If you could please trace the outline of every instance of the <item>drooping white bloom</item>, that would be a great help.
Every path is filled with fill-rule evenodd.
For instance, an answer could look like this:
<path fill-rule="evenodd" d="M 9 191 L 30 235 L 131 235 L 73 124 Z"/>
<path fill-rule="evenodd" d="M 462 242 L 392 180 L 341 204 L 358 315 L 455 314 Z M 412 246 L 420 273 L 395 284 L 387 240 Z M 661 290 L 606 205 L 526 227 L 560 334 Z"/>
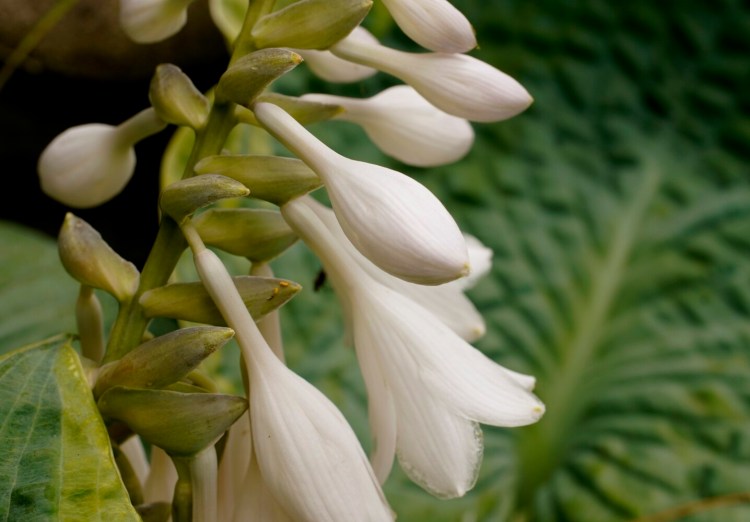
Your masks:
<path fill-rule="evenodd" d="M 99 124 L 89 124 L 73 127 L 58 135 L 45 149 L 39 158 L 38 169 L 42 190 L 51 197 L 71 207 L 88 208 L 102 204 L 117 195 L 129 181 L 134 171 L 136 160 L 133 146 L 137 141 L 162 129 L 166 124 L 157 118 L 153 109 L 146 109 L 118 126 Z"/>
<path fill-rule="evenodd" d="M 218 497 L 217 501 L 218 513 L 217 520 L 226 521 L 233 520 L 236 506 L 241 503 L 246 494 L 244 487 L 245 476 L 252 457 L 252 439 L 250 425 L 249 413 L 246 411 L 230 428 L 227 433 L 221 459 L 219 463 L 217 483 Z"/>
<path fill-rule="evenodd" d="M 377 70 L 348 61 L 341 59 L 329 51 L 309 50 L 294 49 L 294 51 L 301 55 L 309 68 L 315 75 L 324 80 L 334 83 L 350 83 L 360 81 L 370 77 L 378 72 Z M 359 25 L 350 34 L 347 38 L 356 39 L 360 39 L 374 43 L 377 43 L 377 39 L 368 31 Z"/>
<path fill-rule="evenodd" d="M 381 70 L 399 78 L 411 85 L 432 104 L 450 114 L 473 121 L 484 122 L 500 121 L 515 116 L 527 108 L 534 101 L 529 94 L 515 79 L 482 61 L 464 54 L 432 53 L 409 53 L 354 39 L 347 38 L 330 47 L 332 52 L 342 58 Z"/>
<path fill-rule="evenodd" d="M 474 134 L 472 127 L 466 120 L 443 112 L 427 101 L 410 86 L 402 85 L 389 88 L 368 99 L 361 99 L 319 94 L 305 94 L 303 99 L 342 106 L 345 110 L 336 118 L 361 125 L 372 141 L 387 154 L 409 165 L 428 167 L 446 164 L 457 161 L 467 154 L 473 142 Z"/>
<path fill-rule="evenodd" d="M 475 48 L 477 44 L 474 31 L 471 25 L 464 15 L 446 0 L 383 0 L 383 2 L 401 29 L 413 40 L 422 46 L 433 51 L 448 53 L 463 53 Z"/>
<path fill-rule="evenodd" d="M 311 198 L 305 198 L 305 202 L 316 214 L 334 236 L 341 247 L 374 279 L 384 285 L 405 295 L 430 311 L 461 337 L 470 343 L 482 337 L 486 330 L 484 319 L 464 293 L 469 278 L 478 278 L 489 269 L 490 261 L 486 257 L 487 248 L 472 236 L 466 235 L 471 271 L 469 276 L 441 285 L 427 286 L 407 282 L 383 272 L 358 252 L 348 240 L 331 210 Z"/>
<path fill-rule="evenodd" d="M 448 498 L 461 496 L 472 487 L 476 479 L 482 456 L 482 438 L 478 423 L 500 426 L 520 426 L 536 422 L 544 412 L 544 405 L 530 392 L 534 384 L 534 377 L 517 373 L 496 364 L 458 336 L 427 309 L 403 295 L 375 281 L 350 258 L 304 200 L 297 199 L 281 208 L 285 217 L 322 260 L 329 276 L 351 310 L 355 347 L 369 396 L 370 418 L 375 444 L 373 465 L 381 481 L 387 476 L 395 451 L 404 470 L 416 482 L 436 496 Z"/>
<path fill-rule="evenodd" d="M 187 21 L 187 8 L 193 0 L 120 0 L 120 23 L 127 36 L 137 43 L 154 43 L 165 39 L 179 32 L 185 25 Z"/>
<path fill-rule="evenodd" d="M 463 237 L 455 222 L 440 201 L 426 188 L 411 178 L 400 173 L 383 167 L 346 158 L 329 149 L 282 109 L 269 103 L 259 103 L 254 106 L 255 115 L 265 128 L 306 163 L 320 176 L 327 188 L 335 212 L 347 236 L 359 251 L 379 267 L 393 275 L 409 281 L 427 284 L 437 284 L 456 279 L 468 273 L 468 256 Z"/>
<path fill-rule="evenodd" d="M 249 398 L 254 450 L 263 480 L 271 494 L 293 520 L 305 522 L 336 522 L 344 520 L 371 521 L 391 521 L 392 515 L 372 469 L 353 431 L 337 408 L 316 388 L 290 370 L 272 353 L 249 314 L 224 266 L 214 253 L 205 249 L 194 251 L 195 264 L 204 285 L 229 325 L 233 328 L 242 352 L 249 378 Z"/>
<path fill-rule="evenodd" d="M 160 448 L 156 446 L 152 446 L 151 451 L 150 471 L 143 489 L 144 499 L 145 503 L 160 502 L 172 503 L 175 485 L 178 479 L 178 474 L 171 458 Z"/>

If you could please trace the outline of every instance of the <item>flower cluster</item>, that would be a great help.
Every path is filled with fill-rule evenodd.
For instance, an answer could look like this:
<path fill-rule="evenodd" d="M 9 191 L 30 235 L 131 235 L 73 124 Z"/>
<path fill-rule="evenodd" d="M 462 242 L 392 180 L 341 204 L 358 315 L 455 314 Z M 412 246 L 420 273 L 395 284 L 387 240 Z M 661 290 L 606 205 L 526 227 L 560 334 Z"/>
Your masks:
<path fill-rule="evenodd" d="M 221 0 L 210 1 L 212 15 L 234 50 L 230 65 L 209 97 L 198 91 L 178 67 L 159 66 L 148 93 L 152 107 L 119 126 L 86 125 L 68 130 L 51 143 L 38 162 L 41 185 L 49 195 L 73 207 L 96 206 L 115 196 L 131 177 L 135 164 L 134 143 L 170 124 L 191 128 L 197 138 L 181 179 L 163 188 L 160 200 L 163 222 L 143 275 L 118 257 L 93 230 L 71 216 L 61 234 L 61 254 L 69 272 L 83 284 L 79 321 L 83 353 L 100 365 L 92 389 L 104 418 L 157 447 L 149 464 L 135 438 L 121 445 L 136 469 L 146 502 L 171 502 L 174 520 L 366 521 L 395 518 L 382 490 L 396 458 L 410 479 L 440 498 L 460 497 L 474 486 L 483 455 L 481 424 L 510 428 L 537 422 L 545 408 L 532 392 L 536 379 L 500 366 L 469 344 L 484 334 L 484 321 L 463 292 L 490 268 L 492 252 L 462 231 L 442 203 L 425 186 L 396 170 L 347 158 L 324 145 L 303 124 L 337 118 L 360 125 L 380 150 L 407 165 L 429 167 L 458 161 L 467 154 L 475 138 L 470 121 L 500 121 L 522 112 L 532 101 L 525 89 L 510 76 L 465 53 L 477 46 L 472 26 L 447 0 L 383 0 L 402 31 L 429 52 L 409 53 L 383 46 L 360 25 L 372 5 L 368 0 L 298 0 L 277 9 L 274 0 L 252 0 L 240 16 Z M 285 365 L 278 307 L 300 289 L 294 282 L 275 278 L 268 264 L 299 238 L 319 257 L 339 298 L 367 391 L 373 451 L 368 458 L 344 416 L 328 398 Z M 365 99 L 310 93 L 297 97 L 268 92 L 272 82 L 305 59 L 312 72 L 331 82 L 356 82 L 382 71 L 405 82 Z M 121 0 L 121 22 L 134 41 L 151 42 L 169 37 L 184 25 L 190 0 Z M 196 367 L 233 334 L 242 352 L 245 398 L 220 395 Z M 244 124 L 262 128 L 297 157 L 226 154 L 231 129 Z M 90 287 L 115 288 L 121 312 L 103 350 L 101 322 L 86 319 L 95 312 Z M 216 326 L 180 330 L 139 345 L 150 318 L 163 316 Z M 168 281 L 184 246 L 190 247 L 200 282 Z M 252 261 L 251 275 L 233 277 L 208 245 Z M 275 204 L 277 211 L 233 204 L 221 209 L 224 200 L 249 196 Z M 307 193 L 324 187 L 332 208 L 322 205 Z M 86 257 L 104 253 L 108 260 L 87 268 Z M 220 436 L 224 436 L 220 460 L 213 449 Z"/>

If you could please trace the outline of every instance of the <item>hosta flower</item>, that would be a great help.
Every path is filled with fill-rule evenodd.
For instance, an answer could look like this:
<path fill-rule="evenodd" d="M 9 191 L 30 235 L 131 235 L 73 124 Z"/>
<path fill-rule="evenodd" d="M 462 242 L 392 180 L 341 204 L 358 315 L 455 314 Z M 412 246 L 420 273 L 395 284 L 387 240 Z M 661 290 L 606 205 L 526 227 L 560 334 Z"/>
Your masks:
<path fill-rule="evenodd" d="M 488 249 L 472 236 L 465 235 L 468 247 L 471 270 L 468 276 L 442 285 L 428 286 L 410 283 L 394 277 L 379 269 L 357 251 L 346 237 L 332 211 L 311 198 L 305 198 L 305 202 L 316 214 L 334 236 L 341 247 L 375 280 L 407 296 L 430 311 L 461 337 L 470 342 L 478 339 L 486 333 L 484 320 L 473 304 L 466 296 L 464 292 L 474 280 L 479 278 L 489 270 L 491 259 L 487 258 Z"/>
<path fill-rule="evenodd" d="M 474 485 L 482 457 L 482 437 L 477 423 L 508 427 L 526 425 L 539 420 L 545 407 L 530 391 L 534 384 L 533 377 L 517 373 L 496 364 L 462 339 L 424 307 L 398 292 L 375 281 L 350 258 L 303 200 L 294 200 L 283 207 L 284 216 L 319 256 L 332 280 L 338 279 L 337 289 L 345 294 L 343 301 L 350 307 L 355 347 L 368 392 L 371 423 L 374 441 L 373 467 L 382 481 L 387 476 L 395 453 L 409 477 L 436 496 L 448 498 L 461 496 Z"/>
<path fill-rule="evenodd" d="M 412 86 L 428 101 L 447 113 L 473 121 L 486 122 L 499 121 L 515 116 L 527 108 L 533 100 L 526 90 L 510 76 L 475 58 L 461 54 L 433 53 L 409 53 L 354 39 L 346 38 L 329 49 L 339 57 L 384 71 L 401 79 Z"/>
<path fill-rule="evenodd" d="M 428 102 L 410 86 L 402 85 L 389 88 L 368 99 L 361 99 L 319 94 L 307 94 L 301 98 L 341 106 L 346 110 L 336 118 L 361 125 L 373 142 L 385 153 L 409 165 L 425 167 L 435 166 L 454 162 L 462 158 L 470 150 L 474 137 L 473 129 L 466 120 L 447 114 Z"/>
<path fill-rule="evenodd" d="M 71 207 L 86 208 L 100 205 L 117 195 L 129 181 L 134 171 L 136 160 L 133 145 L 139 140 L 164 128 L 165 124 L 155 116 L 153 109 L 146 109 L 120 125 L 90 124 L 73 127 L 58 135 L 45 149 L 39 158 L 38 169 L 42 190 L 51 197 Z"/>
<path fill-rule="evenodd" d="M 377 72 L 375 69 L 344 60 L 336 56 L 329 51 L 307 50 L 294 49 L 296 52 L 302 56 L 306 64 L 315 75 L 324 80 L 334 83 L 350 83 L 363 80 L 373 75 Z M 363 27 L 359 26 L 350 33 L 349 38 L 362 40 L 377 43 L 377 39 Z"/>
<path fill-rule="evenodd" d="M 433 51 L 449 53 L 461 53 L 469 51 L 477 46 L 474 30 L 464 15 L 446 0 L 382 0 L 385 5 L 401 29 L 413 40 L 424 47 Z"/>
<path fill-rule="evenodd" d="M 400 278 L 426 284 L 436 284 L 456 279 L 468 273 L 468 255 L 463 237 L 454 220 L 436 197 L 426 188 L 408 176 L 386 168 L 346 158 L 329 149 L 282 109 L 269 103 L 257 103 L 254 108 L 257 119 L 278 139 L 304 161 L 320 176 L 327 188 L 335 212 L 347 236 L 360 252 L 382 269 Z"/>
<path fill-rule="evenodd" d="M 187 8 L 193 0 L 120 0 L 120 24 L 127 35 L 134 41 L 140 43 L 154 43 L 165 39 L 179 32 L 187 22 Z"/>
<path fill-rule="evenodd" d="M 224 266 L 213 252 L 203 249 L 194 253 L 196 268 L 209 293 L 227 322 L 235 331 L 236 338 L 241 348 L 249 379 L 249 399 L 254 451 L 263 480 L 274 497 L 294 521 L 315 522 L 337 522 L 345 520 L 392 521 L 392 515 L 371 467 L 353 431 L 337 408 L 316 388 L 290 370 L 273 354 L 249 314 Z"/>

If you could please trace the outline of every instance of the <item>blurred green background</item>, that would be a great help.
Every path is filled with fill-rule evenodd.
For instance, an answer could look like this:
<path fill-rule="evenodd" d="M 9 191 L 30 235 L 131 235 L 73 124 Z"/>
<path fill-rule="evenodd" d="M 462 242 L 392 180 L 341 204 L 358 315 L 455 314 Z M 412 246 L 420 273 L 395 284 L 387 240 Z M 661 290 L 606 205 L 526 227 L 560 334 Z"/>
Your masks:
<path fill-rule="evenodd" d="M 547 404 L 547 415 L 536 427 L 508 430 L 485 428 L 485 458 L 477 487 L 462 500 L 434 500 L 397 471 L 385 487 L 400 520 L 428 521 L 750 521 L 750 170 L 750 4 L 739 0 L 680 0 L 675 2 L 582 0 L 455 0 L 456 4 L 476 26 L 480 48 L 472 54 L 516 77 L 536 99 L 530 110 L 508 122 L 475 125 L 478 141 L 469 155 L 457 164 L 425 171 L 405 167 L 377 152 L 359 129 L 345 123 L 317 124 L 311 129 L 342 153 L 409 172 L 439 195 L 464 229 L 478 237 L 496 253 L 492 271 L 470 294 L 488 322 L 488 334 L 476 346 L 508 367 L 538 376 L 538 394 Z M 0 216 L 54 234 L 66 210 L 38 193 L 33 165 L 39 152 L 55 134 L 70 125 L 92 121 L 117 122 L 145 105 L 148 78 L 86 80 L 48 71 L 39 75 L 20 71 L 0 93 L 1 151 L 7 180 L 19 180 L 24 189 L 0 210 Z M 343 410 L 367 446 L 366 401 L 352 350 L 344 346 L 340 314 L 329 286 L 311 291 L 320 265 L 302 245 L 274 263 L 277 274 L 299 281 L 306 289 L 282 310 L 289 365 L 322 388 Z M 72 325 L 65 306 L 73 302 L 76 290 L 56 264 L 54 246 L 16 230 L 4 233 L 0 269 L 0 348 L 9 348 Z M 158 155 L 167 137 L 139 144 L 139 170 L 131 188 L 103 208 L 81 213 L 124 255 L 141 264 L 155 229 L 157 212 L 132 205 L 146 194 L 156 198 Z M 311 77 L 301 68 L 279 82 L 278 90 L 290 94 L 319 91 L 368 97 L 396 81 L 383 75 L 352 86 L 331 86 Z M 384 42 L 403 48 L 410 48 L 378 2 L 366 23 Z M 194 64 L 183 64 L 203 89 L 209 87 L 224 63 Z"/>

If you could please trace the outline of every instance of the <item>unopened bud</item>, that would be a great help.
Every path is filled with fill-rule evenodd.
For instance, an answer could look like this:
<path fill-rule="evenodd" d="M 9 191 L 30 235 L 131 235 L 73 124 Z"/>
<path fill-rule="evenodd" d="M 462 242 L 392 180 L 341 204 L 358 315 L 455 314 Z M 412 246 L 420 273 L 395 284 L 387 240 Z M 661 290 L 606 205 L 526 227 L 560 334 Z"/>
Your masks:
<path fill-rule="evenodd" d="M 212 174 L 203 176 L 188 178 L 174 183 L 166 187 L 160 197 L 159 203 L 162 210 L 179 223 L 182 219 L 200 208 L 207 206 L 223 199 L 247 196 L 250 192 L 246 186 L 232 178 L 221 175 Z"/>
<path fill-rule="evenodd" d="M 163 449 L 169 454 L 181 456 L 191 456 L 215 442 L 247 409 L 247 403 L 244 398 L 229 395 L 202 393 L 189 394 L 163 390 L 135 389 L 118 386 L 108 390 L 99 399 L 97 405 L 105 417 L 122 421 L 146 441 Z"/>
<path fill-rule="evenodd" d="M 234 331 L 228 328 L 212 327 L 194 327 L 181 329 L 155 338 L 137 347 L 118 360 L 104 367 L 101 371 L 94 390 L 95 396 L 99 396 L 108 389 L 115 386 L 123 386 L 135 388 L 160 388 L 176 382 L 186 376 L 205 359 L 232 338 Z"/>
<path fill-rule="evenodd" d="M 303 49 L 326 49 L 348 35 L 366 16 L 372 5 L 372 0 L 301 0 L 261 18 L 251 32 L 257 46 L 261 48 L 274 47 L 287 47 Z"/>
<path fill-rule="evenodd" d="M 213 173 L 235 179 L 244 186 L 249 188 L 251 197 L 268 201 L 280 206 L 291 199 L 305 194 L 322 186 L 320 178 L 304 163 L 298 159 L 274 156 L 245 156 L 219 155 L 206 158 L 198 163 L 195 168 L 196 173 L 205 175 Z"/>
<path fill-rule="evenodd" d="M 151 82 L 149 92 L 149 99 L 159 118 L 166 122 L 182 126 L 188 126 L 198 130 L 203 127 L 207 120 L 210 107 L 207 98 L 197 89 L 188 76 L 181 71 L 179 67 L 171 64 L 162 64 L 157 67 Z"/>
<path fill-rule="evenodd" d="M 145 292 L 141 297 L 139 302 L 146 317 L 165 317 L 194 322 L 222 326 L 226 325 L 223 317 L 201 282 L 193 283 L 174 283 Z M 301 290 L 301 286 L 295 282 L 283 279 L 246 276 L 237 276 L 232 279 L 242 299 L 250 314 L 256 321 L 285 303 Z"/>
<path fill-rule="evenodd" d="M 120 0 L 120 23 L 126 34 L 134 41 L 138 43 L 154 43 L 165 39 L 177 33 L 187 23 L 187 8 L 193 0 Z"/>
<path fill-rule="evenodd" d="M 84 285 L 105 290 L 122 302 L 130 297 L 136 292 L 139 282 L 139 273 L 135 266 L 121 257 L 107 244 L 96 230 L 83 220 L 70 213 L 67 213 L 58 238 L 59 254 L 63 265 L 70 275 Z"/>
<path fill-rule="evenodd" d="M 271 210 L 241 208 L 237 209 L 209 209 L 193 219 L 193 223 L 205 244 L 214 246 L 232 254 L 245 257 L 254 262 L 263 262 L 275 258 L 296 242 L 297 236 L 286 223 L 279 212 Z"/>
<path fill-rule="evenodd" d="M 221 77 L 216 90 L 217 98 L 231 101 L 244 106 L 249 105 L 262 93 L 269 84 L 295 67 L 302 62 L 302 57 L 290 49 L 262 49 L 244 56 L 235 62 Z"/>

